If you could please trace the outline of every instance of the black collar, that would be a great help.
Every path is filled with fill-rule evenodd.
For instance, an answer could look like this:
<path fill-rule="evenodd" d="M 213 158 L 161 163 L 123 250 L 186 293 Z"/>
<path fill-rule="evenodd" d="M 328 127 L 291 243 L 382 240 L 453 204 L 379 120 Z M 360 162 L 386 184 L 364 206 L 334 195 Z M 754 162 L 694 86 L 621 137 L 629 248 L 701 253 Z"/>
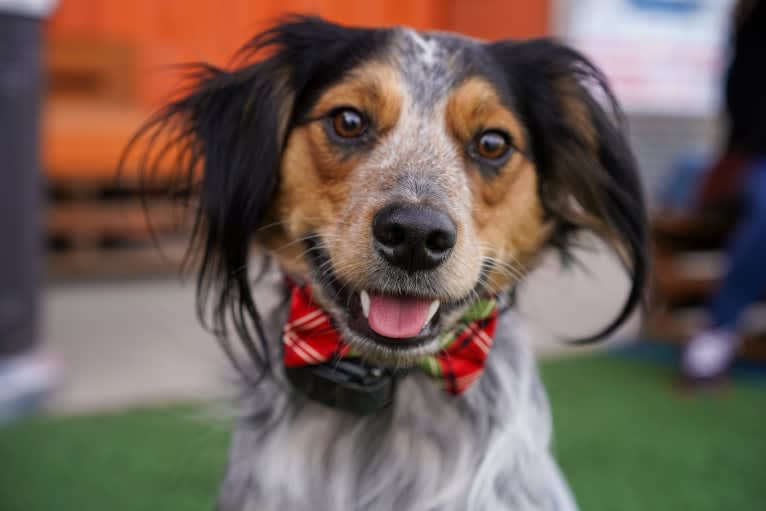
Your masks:
<path fill-rule="evenodd" d="M 348 358 L 327 363 L 309 366 L 286 368 L 287 378 L 300 393 L 311 399 L 327 406 L 351 412 L 357 415 L 365 415 L 375 413 L 388 407 L 393 403 L 398 379 L 406 372 L 369 364 L 357 358 Z"/>

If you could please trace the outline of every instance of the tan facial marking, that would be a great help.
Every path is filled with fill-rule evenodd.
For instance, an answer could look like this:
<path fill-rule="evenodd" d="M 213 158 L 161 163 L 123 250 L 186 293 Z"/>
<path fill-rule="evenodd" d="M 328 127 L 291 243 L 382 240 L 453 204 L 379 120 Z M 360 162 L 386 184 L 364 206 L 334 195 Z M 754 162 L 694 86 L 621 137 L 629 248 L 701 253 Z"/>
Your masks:
<path fill-rule="evenodd" d="M 339 106 L 351 106 L 370 116 L 370 120 L 380 135 L 388 132 L 396 123 L 399 117 L 402 104 L 401 87 L 399 75 L 395 69 L 385 64 L 373 62 L 355 69 L 341 82 L 327 90 L 320 98 L 312 110 L 311 116 L 315 117 L 325 115 L 333 109 Z"/>
<path fill-rule="evenodd" d="M 520 122 L 514 114 L 505 107 L 493 86 L 483 78 L 473 77 L 465 81 L 457 87 L 450 97 L 447 108 L 447 123 L 449 128 L 458 140 L 465 141 L 470 140 L 481 130 L 485 129 L 500 128 L 509 132 L 513 138 L 515 146 L 523 152 L 526 152 L 526 138 Z"/>
<path fill-rule="evenodd" d="M 289 136 L 282 158 L 279 188 L 270 215 L 279 225 L 258 236 L 260 243 L 275 252 L 287 270 L 302 271 L 304 263 L 301 254 L 306 247 L 294 241 L 299 237 L 336 223 L 351 192 L 350 175 L 365 156 L 365 151 L 338 147 L 327 135 L 327 115 L 339 107 L 353 107 L 369 117 L 370 128 L 379 137 L 391 130 L 398 120 L 402 100 L 398 75 L 391 67 L 378 63 L 370 63 L 352 71 L 347 77 L 324 92 L 307 116 L 313 121 L 295 128 Z"/>
<path fill-rule="evenodd" d="M 549 236 L 550 228 L 544 222 L 542 206 L 539 199 L 537 174 L 533 165 L 525 160 L 514 171 L 512 176 L 500 180 L 497 186 L 498 193 L 488 202 L 486 193 L 479 193 L 481 199 L 474 201 L 473 218 L 477 236 L 485 247 L 492 247 L 494 253 L 489 255 L 515 267 L 520 271 L 528 270 L 538 252 Z M 499 289 L 512 284 L 517 278 L 499 269 L 491 273 L 489 282 Z M 475 198 L 477 190 L 484 191 L 487 187 L 486 181 L 479 175 L 472 175 L 471 180 Z"/>
<path fill-rule="evenodd" d="M 504 264 L 514 264 L 520 268 L 531 263 L 533 257 L 547 238 L 549 229 L 544 225 L 542 206 L 539 199 L 537 174 L 533 164 L 525 157 L 527 142 L 521 123 L 514 114 L 503 105 L 498 94 L 490 83 L 480 78 L 471 78 L 459 86 L 449 100 L 447 111 L 447 124 L 461 150 L 469 144 L 479 132 L 490 129 L 500 129 L 509 133 L 513 139 L 514 152 L 495 176 L 483 176 L 475 162 L 469 162 L 468 170 L 473 199 L 472 217 L 477 239 L 484 249 L 485 255 L 501 260 Z M 489 275 L 489 284 L 497 289 L 507 286 L 516 279 L 506 271 L 498 268 Z"/>

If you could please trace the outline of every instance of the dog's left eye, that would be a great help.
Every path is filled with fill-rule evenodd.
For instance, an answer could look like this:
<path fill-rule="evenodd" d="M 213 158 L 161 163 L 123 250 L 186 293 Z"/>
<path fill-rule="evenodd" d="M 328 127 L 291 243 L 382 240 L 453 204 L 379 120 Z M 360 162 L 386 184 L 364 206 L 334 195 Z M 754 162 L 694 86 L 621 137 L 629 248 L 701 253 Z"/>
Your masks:
<path fill-rule="evenodd" d="M 331 115 L 332 126 L 335 134 L 340 137 L 347 139 L 358 138 L 365 134 L 367 127 L 367 122 L 363 114 L 352 108 L 342 108 L 332 112 Z"/>

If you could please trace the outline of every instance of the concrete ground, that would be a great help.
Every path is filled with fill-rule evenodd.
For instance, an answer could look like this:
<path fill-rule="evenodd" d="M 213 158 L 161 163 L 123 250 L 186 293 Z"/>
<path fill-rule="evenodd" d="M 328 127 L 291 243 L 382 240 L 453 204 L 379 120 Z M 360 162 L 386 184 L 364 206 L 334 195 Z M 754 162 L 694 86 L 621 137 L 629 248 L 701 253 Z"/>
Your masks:
<path fill-rule="evenodd" d="M 45 314 L 46 349 L 60 362 L 64 376 L 62 386 L 52 399 L 51 406 L 54 411 L 65 413 L 118 408 L 132 405 L 204 398 L 226 395 L 230 385 L 232 370 L 212 336 L 203 330 L 195 316 L 193 283 L 181 284 L 177 279 L 161 280 L 51 284 L 45 289 Z M 555 256 L 547 257 L 539 269 L 531 274 L 519 292 L 520 308 L 531 324 L 536 349 L 543 357 L 584 350 L 568 346 L 560 337 L 585 335 L 596 330 L 615 314 L 624 297 L 627 281 L 614 258 L 602 250 L 583 254 L 584 267 L 562 271 Z M 636 331 L 637 323 L 635 319 L 615 336 L 620 339 L 630 338 Z"/>

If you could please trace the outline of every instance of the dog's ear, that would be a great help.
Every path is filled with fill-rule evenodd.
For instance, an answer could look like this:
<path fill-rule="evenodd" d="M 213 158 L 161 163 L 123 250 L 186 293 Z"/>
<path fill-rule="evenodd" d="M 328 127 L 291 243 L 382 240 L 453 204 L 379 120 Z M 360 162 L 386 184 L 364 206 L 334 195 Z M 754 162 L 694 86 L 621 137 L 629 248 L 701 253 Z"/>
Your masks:
<path fill-rule="evenodd" d="M 631 274 L 632 284 L 626 303 L 615 320 L 602 331 L 581 341 L 595 340 L 612 332 L 621 324 L 642 300 L 648 269 L 645 205 L 636 163 L 626 140 L 622 115 L 603 74 L 583 56 L 574 50 L 548 39 L 541 39 L 522 42 L 497 42 L 489 45 L 489 51 L 503 67 L 516 106 L 529 133 L 531 144 L 531 155 L 540 177 L 540 194 L 547 216 L 555 225 L 551 243 L 567 256 L 575 231 L 586 229 L 594 231 L 614 247 Z"/>
<path fill-rule="evenodd" d="M 226 330 L 230 319 L 256 364 L 264 366 L 268 361 L 261 323 L 250 290 L 251 280 L 247 270 L 251 243 L 259 227 L 263 224 L 273 197 L 279 185 L 279 171 L 283 148 L 292 125 L 299 120 L 321 91 L 375 49 L 385 35 L 382 31 L 344 28 L 313 17 L 294 16 L 255 37 L 239 51 L 235 69 L 229 70 L 202 64 L 188 66 L 190 87 L 149 121 L 134 138 L 125 154 L 140 151 L 139 168 L 145 183 L 163 177 L 159 169 L 168 167 L 168 159 L 172 159 L 174 171 L 170 179 L 173 191 L 195 199 L 196 215 L 187 262 L 197 270 L 198 313 L 205 324 L 213 328 L 231 356 Z M 249 334 L 251 322 L 256 330 L 256 335 Z M 251 340 L 255 338 L 261 340 L 259 349 Z M 217 297 L 210 303 L 211 292 Z"/>
<path fill-rule="evenodd" d="M 197 312 L 204 325 L 214 330 L 227 354 L 236 362 L 227 331 L 226 316 L 231 305 L 243 299 L 247 309 L 255 307 L 249 290 L 247 266 L 251 235 L 262 221 L 277 185 L 281 146 L 294 96 L 287 86 L 288 71 L 279 55 L 275 55 L 263 61 L 231 71 L 204 64 L 184 65 L 188 88 L 153 117 L 135 137 L 126 152 L 141 151 L 140 168 L 142 182 L 152 188 L 169 186 L 176 197 L 193 206 L 193 227 L 184 267 L 195 270 L 197 278 Z M 252 337 L 245 331 L 241 338 L 253 358 L 265 360 L 263 348 L 257 349 Z M 244 317 L 240 308 L 234 323 L 236 331 L 244 330 Z M 256 327 L 261 328 L 258 313 Z"/>

